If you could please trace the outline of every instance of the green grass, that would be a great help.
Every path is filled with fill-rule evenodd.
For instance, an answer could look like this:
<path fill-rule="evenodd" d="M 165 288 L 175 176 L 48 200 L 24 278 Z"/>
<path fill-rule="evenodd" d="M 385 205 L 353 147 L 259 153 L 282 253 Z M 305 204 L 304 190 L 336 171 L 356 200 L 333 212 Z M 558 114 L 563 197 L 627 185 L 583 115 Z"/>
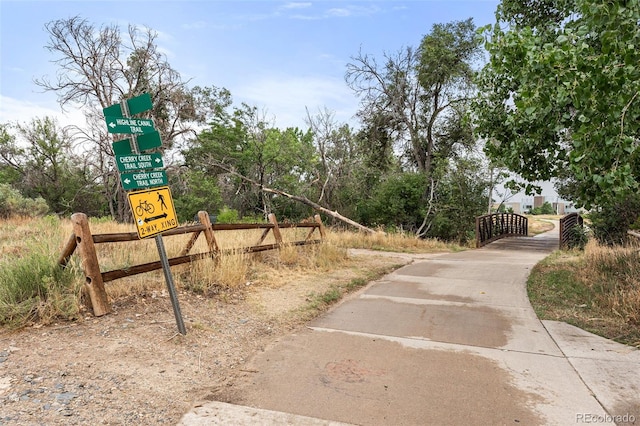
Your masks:
<path fill-rule="evenodd" d="M 528 279 L 527 288 L 530 301 L 539 319 L 563 321 L 598 335 L 632 346 L 640 347 L 640 262 L 636 251 L 622 248 L 612 249 L 601 247 L 591 241 L 584 251 L 556 251 L 534 267 Z"/>
<path fill-rule="evenodd" d="M 79 269 L 76 261 L 72 261 L 64 270 L 58 265 L 57 260 L 61 250 L 61 245 L 69 238 L 69 225 L 54 216 L 38 218 L 16 218 L 0 220 L 0 295 L 0 325 L 9 330 L 36 323 L 46 324 L 58 319 L 72 320 L 80 317 L 82 310 L 82 289 L 84 278 Z"/>
<path fill-rule="evenodd" d="M 309 303 L 302 309 L 313 318 L 319 311 L 324 311 L 343 298 L 345 295 L 355 291 L 365 286 L 370 282 L 375 280 L 397 269 L 403 265 L 393 265 L 389 266 L 377 268 L 368 272 L 365 277 L 361 277 L 355 278 L 343 284 L 335 284 L 322 293 L 312 293 L 308 295 Z"/>
<path fill-rule="evenodd" d="M 54 318 L 76 319 L 80 315 L 81 305 L 81 292 L 78 277 L 72 266 L 64 270 L 57 265 L 56 259 L 42 252 L 34 251 L 24 257 L 0 264 L 0 323 L 10 328 L 16 328 L 34 322 L 48 322 Z"/>

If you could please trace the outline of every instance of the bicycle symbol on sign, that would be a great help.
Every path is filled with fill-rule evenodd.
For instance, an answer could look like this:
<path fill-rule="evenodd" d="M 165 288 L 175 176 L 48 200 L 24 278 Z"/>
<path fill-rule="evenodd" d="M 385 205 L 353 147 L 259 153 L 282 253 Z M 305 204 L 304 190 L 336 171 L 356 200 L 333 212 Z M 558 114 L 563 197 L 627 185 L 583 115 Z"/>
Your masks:
<path fill-rule="evenodd" d="M 148 202 L 147 200 L 140 200 L 139 205 L 135 207 L 135 212 L 138 217 L 142 216 L 144 213 L 151 214 L 153 213 L 155 209 L 153 204 Z"/>

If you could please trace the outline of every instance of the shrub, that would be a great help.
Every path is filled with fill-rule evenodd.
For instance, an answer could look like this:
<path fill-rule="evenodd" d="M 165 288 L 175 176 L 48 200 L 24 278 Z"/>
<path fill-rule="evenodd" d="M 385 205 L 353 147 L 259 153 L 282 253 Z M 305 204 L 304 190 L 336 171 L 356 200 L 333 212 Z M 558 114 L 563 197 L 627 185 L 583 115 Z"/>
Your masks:
<path fill-rule="evenodd" d="M 0 218 L 8 218 L 16 216 L 29 217 L 37 217 L 45 215 L 49 211 L 49 207 L 44 199 L 39 197 L 34 199 L 23 197 L 17 190 L 6 184 L 0 184 Z"/>
<path fill-rule="evenodd" d="M 618 200 L 613 204 L 604 206 L 590 212 L 589 217 L 594 237 L 601 243 L 612 246 L 626 243 L 628 238 L 627 234 L 627 230 L 631 228 L 634 223 L 640 216 L 640 196 L 634 194 Z"/>
<path fill-rule="evenodd" d="M 67 319 L 75 319 L 80 313 L 80 286 L 73 268 L 62 269 L 52 257 L 40 252 L 33 252 L 27 256 L 0 264 L 0 324 L 18 327 L 33 321 L 47 322 L 53 317 L 63 317 Z"/>
<path fill-rule="evenodd" d="M 544 202 L 542 206 L 531 209 L 530 214 L 535 215 L 548 215 L 555 214 L 552 204 L 548 202 Z"/>
<path fill-rule="evenodd" d="M 217 223 L 238 223 L 239 219 L 239 214 L 237 210 L 224 206 L 217 215 Z"/>
<path fill-rule="evenodd" d="M 569 249 L 574 249 L 584 250 L 585 247 L 589 240 L 589 236 L 590 232 L 589 229 L 583 226 L 576 225 L 570 228 L 568 238 L 567 244 Z"/>

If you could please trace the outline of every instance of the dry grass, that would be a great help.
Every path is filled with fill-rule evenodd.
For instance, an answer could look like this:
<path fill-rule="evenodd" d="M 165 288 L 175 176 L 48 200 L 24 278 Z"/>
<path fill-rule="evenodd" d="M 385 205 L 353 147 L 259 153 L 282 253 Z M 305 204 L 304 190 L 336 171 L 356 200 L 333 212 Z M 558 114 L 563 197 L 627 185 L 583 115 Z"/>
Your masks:
<path fill-rule="evenodd" d="M 412 234 L 400 233 L 386 233 L 380 232 L 373 234 L 361 232 L 337 231 L 329 233 L 328 240 L 341 247 L 358 248 L 386 251 L 404 252 L 411 253 L 448 251 L 455 251 L 464 249 L 464 247 L 444 242 L 434 239 L 422 239 L 416 238 Z"/>
<path fill-rule="evenodd" d="M 551 220 L 558 220 L 562 216 L 546 215 L 528 215 L 528 234 L 531 236 L 537 235 L 551 230 L 555 227 Z"/>
<path fill-rule="evenodd" d="M 535 267 L 530 277 L 528 287 L 530 299 L 540 318 L 567 322 L 594 333 L 634 346 L 640 346 L 640 258 L 637 247 L 609 247 L 599 245 L 595 240 L 591 240 L 583 251 L 556 252 Z"/>
<path fill-rule="evenodd" d="M 327 231 L 328 238 L 321 244 L 297 246 L 287 243 L 305 240 L 309 233 L 309 228 L 282 228 L 281 233 L 285 243 L 280 249 L 252 254 L 226 254 L 172 267 L 172 273 L 178 291 L 187 291 L 208 296 L 231 294 L 240 291 L 247 286 L 263 286 L 277 288 L 300 277 L 316 274 L 325 275 L 340 268 L 349 267 L 354 261 L 347 254 L 347 247 L 360 247 L 398 251 L 421 252 L 446 251 L 459 248 L 436 241 L 418 240 L 410 236 L 395 234 L 369 236 L 357 233 Z M 41 219 L 15 219 L 0 222 L 0 264 L 29 263 L 34 252 L 46 253 L 46 258 L 39 261 L 57 271 L 56 261 L 73 232 L 72 221 L 52 217 Z M 95 244 L 99 264 L 102 272 L 126 268 L 159 260 L 155 238 L 125 242 Z M 162 269 L 104 283 L 111 303 L 123 299 L 157 295 L 166 292 L 166 283 Z M 72 256 L 68 269 L 73 272 L 70 290 L 58 296 L 59 285 L 47 285 L 51 290 L 47 295 L 47 318 L 56 317 L 56 305 L 67 312 L 57 317 L 73 318 L 82 317 L 84 308 L 81 301 L 84 276 L 81 271 L 79 255 Z M 214 231 L 217 243 L 224 253 L 259 244 L 275 244 L 272 231 L 263 238 L 263 230 Z M 110 221 L 90 219 L 91 234 L 135 233 L 135 226 L 128 224 L 120 224 Z M 179 256 L 186 246 L 191 234 L 162 237 L 168 258 Z M 208 252 L 206 240 L 202 234 L 189 253 L 194 254 Z M 34 289 L 28 297 L 32 304 L 43 295 Z M 40 310 L 44 313 L 45 307 L 31 306 L 27 311 Z M 29 315 L 29 321 L 36 317 L 44 319 L 44 315 Z M 320 239 L 317 229 L 311 239 Z M 19 283 L 13 286 L 18 289 L 24 285 Z"/>
<path fill-rule="evenodd" d="M 60 251 L 60 242 L 68 240 L 68 234 L 65 238 L 66 230 L 60 227 L 59 219 L 52 217 L 46 217 L 41 219 L 15 218 L 0 221 L 0 306 L 0 322 L 15 326 L 26 321 L 47 322 L 56 317 L 75 319 L 81 307 L 80 299 L 82 286 L 84 282 L 80 277 L 77 263 L 71 263 L 65 271 L 55 265 Z"/>
<path fill-rule="evenodd" d="M 316 246 L 294 247 L 285 244 L 279 251 L 262 253 L 251 255 L 242 253 L 222 255 L 215 259 L 204 259 L 188 264 L 171 268 L 178 288 L 205 294 L 210 293 L 217 293 L 222 289 L 231 290 L 236 289 L 249 282 L 259 269 L 272 267 L 307 268 L 318 262 L 324 262 L 321 258 L 327 255 L 326 250 L 318 251 Z M 123 243 L 108 243 L 95 245 L 101 271 L 121 269 L 140 264 L 157 261 L 159 256 L 155 238 Z M 106 283 L 106 287 L 110 298 L 117 298 L 130 295 L 162 291 L 165 285 L 162 271 L 156 271 Z M 218 231 L 214 233 L 218 247 L 223 251 L 243 248 L 259 244 L 276 244 L 272 231 L 262 240 L 263 229 L 250 230 Z M 186 246 L 192 234 L 163 237 L 163 243 L 169 258 L 178 256 Z M 110 222 L 99 222 L 90 224 L 92 234 L 135 232 L 133 225 L 121 224 Z M 304 240 L 310 230 L 304 228 L 287 228 L 280 231 L 285 242 Z M 205 236 L 201 234 L 189 254 L 205 253 L 208 251 Z"/>
<path fill-rule="evenodd" d="M 597 297 L 597 301 L 601 308 L 611 313 L 625 322 L 640 327 L 640 258 L 638 246 L 620 247 L 612 247 L 600 245 L 592 239 L 585 248 L 585 266 L 582 270 L 582 280 L 589 283 Z"/>

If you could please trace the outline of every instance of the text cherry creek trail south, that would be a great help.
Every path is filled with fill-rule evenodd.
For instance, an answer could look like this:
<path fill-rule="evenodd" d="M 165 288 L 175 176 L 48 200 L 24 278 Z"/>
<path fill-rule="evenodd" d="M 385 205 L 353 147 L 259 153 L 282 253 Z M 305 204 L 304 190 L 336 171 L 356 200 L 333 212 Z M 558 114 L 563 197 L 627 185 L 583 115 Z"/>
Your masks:
<path fill-rule="evenodd" d="M 121 171 L 144 170 L 162 168 L 164 164 L 160 153 L 152 153 L 148 154 L 117 155 L 116 156 L 117 168 Z"/>

